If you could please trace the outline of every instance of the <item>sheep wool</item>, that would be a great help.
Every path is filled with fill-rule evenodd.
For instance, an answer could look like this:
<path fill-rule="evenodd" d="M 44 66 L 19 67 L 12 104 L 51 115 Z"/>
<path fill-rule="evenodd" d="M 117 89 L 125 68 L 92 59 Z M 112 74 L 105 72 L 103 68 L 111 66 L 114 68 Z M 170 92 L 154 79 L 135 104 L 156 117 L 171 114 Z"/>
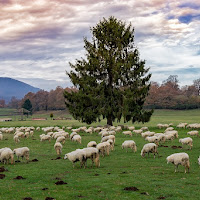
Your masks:
<path fill-rule="evenodd" d="M 175 173 L 178 169 L 178 165 L 181 165 L 185 167 L 185 172 L 186 174 L 186 169 L 188 169 L 188 174 L 189 172 L 190 164 L 189 160 L 189 156 L 188 154 L 183 152 L 184 153 L 175 153 L 171 155 L 166 158 L 167 162 L 168 163 L 166 164 L 171 163 L 175 165 Z"/>
<path fill-rule="evenodd" d="M 158 154 L 157 148 L 158 146 L 154 143 L 148 143 L 144 145 L 142 151 L 141 152 L 141 156 L 144 157 L 147 152 L 149 157 L 149 153 L 153 153 L 154 154 L 154 158 L 155 158 L 155 154 Z"/>
<path fill-rule="evenodd" d="M 132 151 L 136 152 L 137 150 L 136 143 L 132 140 L 127 140 L 123 142 L 122 145 L 122 149 L 126 149 L 126 152 L 128 152 L 128 148 L 132 149 Z"/>

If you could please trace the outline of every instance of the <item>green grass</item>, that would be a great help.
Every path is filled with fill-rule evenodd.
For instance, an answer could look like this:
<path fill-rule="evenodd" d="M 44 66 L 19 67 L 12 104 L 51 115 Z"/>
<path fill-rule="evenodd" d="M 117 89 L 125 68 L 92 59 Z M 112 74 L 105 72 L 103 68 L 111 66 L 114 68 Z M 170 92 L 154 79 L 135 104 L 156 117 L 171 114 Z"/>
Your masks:
<path fill-rule="evenodd" d="M 74 170 L 70 161 L 61 159 L 53 161 L 57 156 L 53 147 L 55 141 L 47 142 L 39 142 L 39 136 L 43 131 L 35 132 L 33 138 L 22 139 L 18 145 L 14 143 L 12 134 L 4 134 L 4 140 L 0 142 L 0 148 L 6 147 L 14 148 L 26 146 L 30 147 L 30 160 L 37 158 L 39 162 L 31 162 L 27 164 L 23 161 L 14 165 L 4 165 L 8 171 L 0 173 L 6 175 L 5 179 L 0 180 L 0 200 L 19 200 L 27 197 L 31 197 L 35 200 L 41 200 L 47 197 L 53 197 L 57 200 L 72 199 L 139 199 L 154 200 L 160 197 L 165 197 L 170 200 L 194 199 L 199 199 L 199 181 L 200 177 L 197 159 L 199 155 L 200 143 L 200 138 L 193 137 L 194 142 L 192 150 L 184 149 L 172 149 L 171 145 L 179 146 L 178 138 L 171 142 L 165 142 L 166 147 L 158 147 L 160 157 L 153 158 L 153 154 L 149 157 L 143 158 L 139 155 L 143 145 L 147 142 L 139 136 L 127 137 L 117 132 L 115 149 L 110 155 L 100 159 L 100 168 L 91 168 L 91 160 L 88 161 L 88 168 L 82 170 L 79 163 L 76 163 Z M 158 123 L 169 123 L 173 122 L 176 126 L 180 122 L 187 122 L 192 123 L 199 122 L 200 110 L 184 111 L 173 111 L 159 110 L 154 113 L 151 121 L 143 125 L 149 126 L 151 131 L 160 132 L 164 129 L 159 130 L 154 126 Z M 64 126 L 73 125 L 77 127 L 83 124 L 73 120 L 66 120 L 29 121 L 0 122 L 0 127 L 21 126 L 48 126 L 57 125 Z M 166 163 L 166 156 L 176 152 L 185 152 L 189 153 L 191 166 L 189 174 L 184 174 L 184 168 L 179 165 L 179 172 L 174 174 L 174 166 Z M 67 140 L 63 147 L 62 157 L 67 153 L 78 148 L 84 148 L 90 140 L 94 140 L 100 143 L 100 136 L 96 133 L 91 135 L 84 133 L 80 133 L 82 136 L 82 144 L 80 145 Z M 132 139 L 136 142 L 138 150 L 135 154 L 130 151 L 127 153 L 121 149 L 122 142 L 128 139 Z M 189 130 L 179 129 L 179 138 L 189 136 L 185 133 Z M 139 191 L 125 191 L 124 187 L 137 187 Z M 66 185 L 54 185 L 59 179 L 67 183 Z M 23 180 L 13 180 L 17 176 L 21 176 L 27 178 Z M 144 124 L 134 124 L 139 128 Z M 150 195 L 140 194 L 146 192 Z M 41 190 L 44 188 L 49 188 L 46 190 Z M 101 124 L 105 123 L 104 120 Z"/>

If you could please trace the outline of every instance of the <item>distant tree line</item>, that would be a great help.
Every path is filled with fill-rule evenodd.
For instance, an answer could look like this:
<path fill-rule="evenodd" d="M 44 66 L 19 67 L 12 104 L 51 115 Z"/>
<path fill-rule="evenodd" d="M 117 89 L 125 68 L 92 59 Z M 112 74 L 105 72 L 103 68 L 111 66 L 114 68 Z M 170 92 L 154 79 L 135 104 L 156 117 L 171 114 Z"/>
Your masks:
<path fill-rule="evenodd" d="M 63 91 L 67 91 L 76 90 L 73 88 L 67 88 L 63 89 L 63 88 L 58 86 L 55 90 L 51 90 L 50 92 L 42 90 L 41 90 L 36 93 L 34 93 L 30 92 L 25 95 L 23 99 L 18 99 L 14 97 L 12 97 L 10 102 L 6 105 L 4 100 L 0 100 L 0 107 L 17 108 L 15 109 L 24 108 L 29 108 L 28 110 L 32 112 L 46 110 L 44 111 L 51 110 L 62 110 L 66 109 L 65 101 L 63 93 L 65 92 Z"/>
<path fill-rule="evenodd" d="M 157 82 L 152 82 L 150 87 L 149 94 L 146 99 L 145 104 L 145 108 L 162 109 L 175 109 L 179 110 L 200 108 L 200 79 L 194 80 L 192 85 L 180 87 L 177 75 L 170 75 L 167 79 L 162 82 L 162 84 L 158 84 Z M 0 108 L 6 108 L 4 107 L 15 108 L 22 108 L 26 100 L 29 99 L 32 105 L 32 112 L 36 111 L 47 110 L 62 110 L 66 109 L 65 100 L 63 94 L 65 90 L 68 91 L 75 90 L 75 88 L 67 88 L 63 89 L 62 87 L 57 87 L 56 89 L 49 92 L 41 90 L 36 93 L 30 92 L 24 96 L 24 98 L 19 100 L 14 97 L 13 96 L 11 100 L 7 105 L 4 100 L 0 98 Z"/>
<path fill-rule="evenodd" d="M 194 80 L 192 85 L 180 87 L 178 83 L 179 83 L 177 75 L 170 75 L 167 80 L 163 81 L 163 83 L 159 85 L 158 83 L 154 82 L 151 83 L 151 85 L 148 97 L 146 99 L 145 106 L 146 108 L 163 109 L 178 109 L 176 110 L 193 109 L 200 108 L 200 79 Z"/>

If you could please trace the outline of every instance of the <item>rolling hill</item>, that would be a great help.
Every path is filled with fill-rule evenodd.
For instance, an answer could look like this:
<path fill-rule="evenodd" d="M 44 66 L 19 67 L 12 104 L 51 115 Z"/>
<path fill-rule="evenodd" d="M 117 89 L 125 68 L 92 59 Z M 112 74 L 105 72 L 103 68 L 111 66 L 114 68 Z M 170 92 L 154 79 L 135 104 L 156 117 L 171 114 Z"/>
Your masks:
<path fill-rule="evenodd" d="M 16 97 L 18 99 L 22 99 L 28 92 L 32 92 L 35 93 L 41 89 L 37 88 L 36 88 L 30 85 L 20 81 L 10 78 L 4 77 L 0 77 L 0 99 L 3 99 L 8 103 L 12 97 Z"/>

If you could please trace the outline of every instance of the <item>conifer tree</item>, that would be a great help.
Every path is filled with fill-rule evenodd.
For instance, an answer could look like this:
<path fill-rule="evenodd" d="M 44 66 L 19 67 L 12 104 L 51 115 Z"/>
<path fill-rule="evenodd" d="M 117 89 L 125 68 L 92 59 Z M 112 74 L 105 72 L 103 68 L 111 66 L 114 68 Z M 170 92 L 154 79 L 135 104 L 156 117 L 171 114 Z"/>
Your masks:
<path fill-rule="evenodd" d="M 66 105 L 75 119 L 89 124 L 98 120 L 102 117 L 107 119 L 107 124 L 111 126 L 116 119 L 119 121 L 123 117 L 125 122 L 132 121 L 145 122 L 149 121 L 153 111 L 144 111 L 143 106 L 144 102 L 149 90 L 150 85 L 149 81 L 151 76 L 148 72 L 150 68 L 145 68 L 145 61 L 139 59 L 139 52 L 134 43 L 134 29 L 131 24 L 127 25 L 114 17 L 110 17 L 99 22 L 95 27 L 91 28 L 92 36 L 92 40 L 91 42 L 84 38 L 84 47 L 86 51 L 86 58 L 81 58 L 80 60 L 76 60 L 76 64 L 69 63 L 72 69 L 69 73 L 67 73 L 73 84 L 77 89 L 77 91 L 67 92 L 63 93 L 66 99 Z"/>

